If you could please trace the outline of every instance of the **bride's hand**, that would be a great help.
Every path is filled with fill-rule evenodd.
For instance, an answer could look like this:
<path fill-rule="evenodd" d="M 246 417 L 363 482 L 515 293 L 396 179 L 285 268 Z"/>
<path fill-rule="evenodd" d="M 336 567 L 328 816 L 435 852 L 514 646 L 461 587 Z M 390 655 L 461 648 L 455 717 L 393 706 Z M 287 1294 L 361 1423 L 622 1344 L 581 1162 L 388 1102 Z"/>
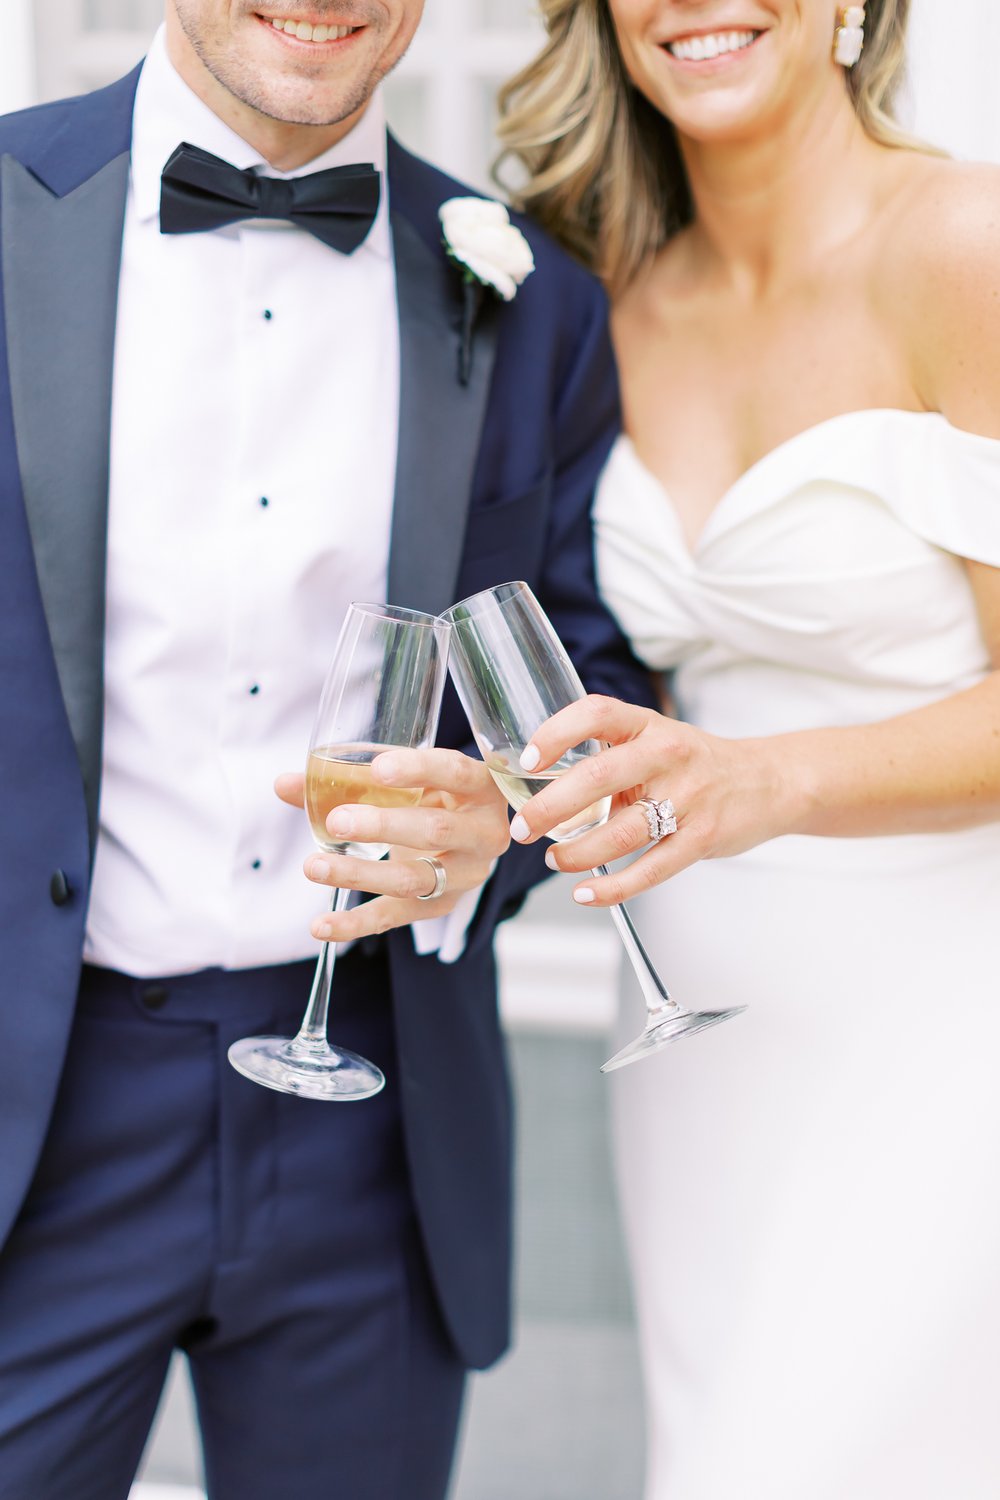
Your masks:
<path fill-rule="evenodd" d="M 794 768 L 779 752 L 777 739 L 726 740 L 650 710 L 593 694 L 554 715 L 535 734 L 522 759 L 523 769 L 535 772 L 551 766 L 570 748 L 590 738 L 605 742 L 608 748 L 582 761 L 527 802 L 511 825 L 512 838 L 527 845 L 606 795 L 614 797 L 611 819 L 605 824 L 569 842 L 553 845 L 545 857 L 551 868 L 572 874 L 635 854 L 651 843 L 646 814 L 637 799 L 671 800 L 679 826 L 624 869 L 609 877 L 590 879 L 573 891 L 580 904 L 613 905 L 664 881 L 698 860 L 737 854 L 779 834 L 795 831 L 799 803 Z"/>

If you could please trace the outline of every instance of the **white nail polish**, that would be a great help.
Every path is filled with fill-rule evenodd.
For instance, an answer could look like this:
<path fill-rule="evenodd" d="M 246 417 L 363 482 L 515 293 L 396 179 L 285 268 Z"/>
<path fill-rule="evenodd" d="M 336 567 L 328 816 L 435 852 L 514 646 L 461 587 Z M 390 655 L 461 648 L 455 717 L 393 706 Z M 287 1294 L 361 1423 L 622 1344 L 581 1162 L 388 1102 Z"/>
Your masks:
<path fill-rule="evenodd" d="M 576 903 L 585 905 L 592 903 L 595 899 L 595 895 L 592 889 L 587 887 L 583 887 L 573 891 L 573 898 Z"/>
<path fill-rule="evenodd" d="M 518 842 L 522 842 L 530 836 L 530 830 L 526 822 L 519 813 L 512 820 L 510 826 L 510 833 L 512 838 Z"/>
<path fill-rule="evenodd" d="M 554 849 L 550 847 L 545 854 L 545 863 L 550 870 L 558 871 L 559 867 L 556 861 L 556 854 Z"/>
<path fill-rule="evenodd" d="M 522 752 L 519 758 L 519 762 L 522 769 L 530 771 L 536 768 L 541 758 L 538 748 L 534 744 L 529 744 Z"/>

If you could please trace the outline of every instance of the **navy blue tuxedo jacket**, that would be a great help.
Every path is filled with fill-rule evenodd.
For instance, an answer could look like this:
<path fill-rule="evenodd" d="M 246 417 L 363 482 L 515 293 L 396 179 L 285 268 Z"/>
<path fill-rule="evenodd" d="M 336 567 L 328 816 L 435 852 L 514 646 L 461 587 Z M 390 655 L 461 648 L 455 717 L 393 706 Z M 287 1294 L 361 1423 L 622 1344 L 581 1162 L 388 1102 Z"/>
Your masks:
<path fill-rule="evenodd" d="M 0 120 L 0 1082 L 0 1244 L 16 1216 L 33 1173 L 54 1101 L 77 991 L 100 790 L 106 508 L 113 337 L 136 73 L 99 92 Z M 457 379 L 463 288 L 442 247 L 437 209 L 443 200 L 467 190 L 392 142 L 389 184 L 401 335 L 400 443 L 390 562 L 391 601 L 434 612 L 487 585 L 522 577 L 537 590 L 590 689 L 649 702 L 645 679 L 596 596 L 589 515 L 593 488 L 618 424 L 617 393 L 603 296 L 595 283 L 527 222 L 537 268 L 510 305 L 485 298 L 475 327 L 471 379 Z M 543 873 L 540 851 L 513 849 L 502 861 L 481 902 L 464 957 L 452 966 L 416 956 L 407 930 L 389 937 L 405 1129 L 419 1218 L 446 1319 L 459 1352 L 470 1365 L 485 1365 L 503 1350 L 508 1330 L 510 1107 L 495 1001 L 492 932 Z M 466 747 L 470 734 L 453 697 L 445 708 L 440 742 Z"/>

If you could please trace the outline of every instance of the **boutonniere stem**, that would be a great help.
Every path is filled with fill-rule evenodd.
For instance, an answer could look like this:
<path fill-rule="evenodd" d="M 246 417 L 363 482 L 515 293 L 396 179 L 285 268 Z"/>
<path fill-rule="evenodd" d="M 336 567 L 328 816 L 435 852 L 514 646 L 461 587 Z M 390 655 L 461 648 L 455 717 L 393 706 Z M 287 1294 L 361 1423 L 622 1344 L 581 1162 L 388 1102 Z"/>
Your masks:
<path fill-rule="evenodd" d="M 472 363 L 473 335 L 475 325 L 483 300 L 483 285 L 472 278 L 466 278 L 463 284 L 463 309 L 461 335 L 459 351 L 459 380 L 462 386 L 467 386 L 471 377 Z"/>

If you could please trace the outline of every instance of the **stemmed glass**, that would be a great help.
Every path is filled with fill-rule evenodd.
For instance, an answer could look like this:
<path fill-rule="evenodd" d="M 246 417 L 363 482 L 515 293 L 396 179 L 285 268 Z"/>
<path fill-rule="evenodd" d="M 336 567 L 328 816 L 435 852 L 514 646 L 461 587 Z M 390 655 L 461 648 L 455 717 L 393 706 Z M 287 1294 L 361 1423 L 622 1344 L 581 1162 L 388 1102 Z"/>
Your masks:
<path fill-rule="evenodd" d="M 485 591 L 456 604 L 442 617 L 452 625 L 450 668 L 455 685 L 487 767 L 515 812 L 552 780 L 603 748 L 599 741 L 588 740 L 572 748 L 550 769 L 529 775 L 520 768 L 520 755 L 540 725 L 553 714 L 585 695 L 585 690 L 556 632 L 527 584 L 513 581 Z M 647 1019 L 642 1033 L 601 1067 L 608 1072 L 649 1054 L 677 1038 L 703 1030 L 743 1011 L 745 1006 L 702 1012 L 689 1011 L 672 999 L 644 949 L 627 908 L 622 904 L 609 909 L 646 1001 Z M 549 831 L 548 837 L 558 842 L 569 841 L 608 820 L 612 799 L 606 796 Z M 605 865 L 593 872 L 600 877 L 609 873 Z"/>
<path fill-rule="evenodd" d="M 305 800 L 313 837 L 321 850 L 377 861 L 388 852 L 389 845 L 334 840 L 326 829 L 327 815 L 342 804 L 371 804 L 383 807 L 416 806 L 424 789 L 384 787 L 373 781 L 370 768 L 375 756 L 391 748 L 422 748 L 434 744 L 446 672 L 450 626 L 434 616 L 386 605 L 353 603 L 348 609 L 318 707 L 307 758 Z M 386 1083 L 381 1070 L 360 1055 L 328 1045 L 327 1020 L 336 946 L 325 942 L 320 953 L 309 1001 L 301 1028 L 293 1039 L 265 1036 L 240 1039 L 229 1048 L 228 1059 L 240 1073 L 269 1088 L 319 1100 L 357 1100 L 376 1094 Z M 332 901 L 333 912 L 345 911 L 353 893 L 349 888 L 337 888 Z"/>

